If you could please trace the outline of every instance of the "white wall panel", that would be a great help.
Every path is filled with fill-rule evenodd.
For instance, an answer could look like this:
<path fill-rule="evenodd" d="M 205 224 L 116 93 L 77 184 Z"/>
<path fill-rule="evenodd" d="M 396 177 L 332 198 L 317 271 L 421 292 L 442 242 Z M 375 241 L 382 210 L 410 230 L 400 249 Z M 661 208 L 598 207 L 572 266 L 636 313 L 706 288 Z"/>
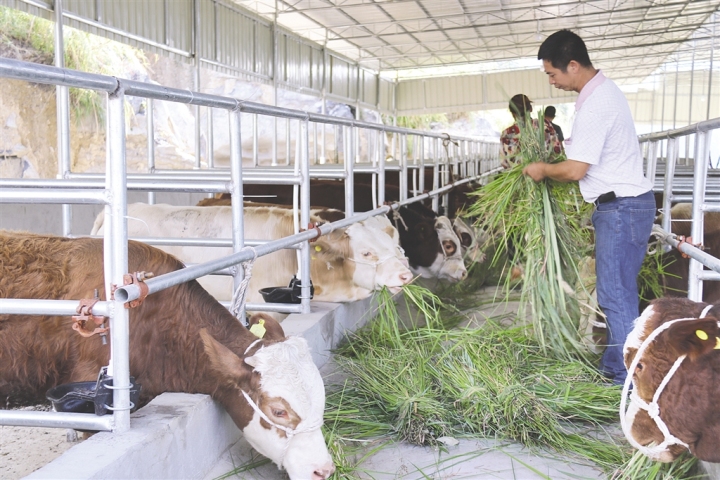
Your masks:
<path fill-rule="evenodd" d="M 396 91 L 394 82 L 380 77 L 379 84 L 379 107 L 381 111 L 388 113 L 392 113 L 394 110 L 394 100 Z"/>
<path fill-rule="evenodd" d="M 482 78 L 478 76 L 467 76 L 445 77 L 429 79 L 425 82 L 425 104 L 427 108 L 432 109 L 440 107 L 461 107 L 469 105 L 480 105 L 484 103 L 483 98 L 483 87 Z"/>
<path fill-rule="evenodd" d="M 350 66 L 348 62 L 334 55 L 329 55 L 328 57 L 330 62 L 329 85 L 328 93 L 335 96 L 346 98 L 350 95 L 350 83 L 349 85 Z"/>
<path fill-rule="evenodd" d="M 402 81 L 397 84 L 396 93 L 396 107 L 398 115 L 406 115 L 410 113 L 421 113 L 426 110 L 425 101 L 425 88 L 424 84 L 427 80 L 411 80 L 407 81 Z"/>
<path fill-rule="evenodd" d="M 362 69 L 359 70 L 361 84 L 359 99 L 360 101 L 370 105 L 376 105 L 378 101 L 378 96 L 377 75 L 369 71 Z"/>
<path fill-rule="evenodd" d="M 573 101 L 576 95 L 571 92 L 563 92 L 550 87 L 545 74 L 537 70 L 526 70 L 522 71 L 496 73 L 399 81 L 397 88 L 397 115 L 433 113 L 443 113 L 502 108 L 506 107 L 511 97 L 518 93 L 524 93 L 536 103 Z M 560 91 L 558 95 L 552 94 Z"/>

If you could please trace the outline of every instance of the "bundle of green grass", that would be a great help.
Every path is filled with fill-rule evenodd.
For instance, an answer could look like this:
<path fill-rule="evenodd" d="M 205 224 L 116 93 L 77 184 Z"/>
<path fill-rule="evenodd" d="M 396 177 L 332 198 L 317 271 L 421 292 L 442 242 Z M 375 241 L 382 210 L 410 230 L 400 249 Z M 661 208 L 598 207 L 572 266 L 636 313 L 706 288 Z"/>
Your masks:
<path fill-rule="evenodd" d="M 564 160 L 564 154 L 554 154 L 546 144 L 544 128 L 534 128 L 529 118 L 526 122 L 519 122 L 520 131 L 517 153 L 510 168 L 502 172 L 475 194 L 475 201 L 466 214 L 478 219 L 477 223 L 492 232 L 499 240 L 491 263 L 508 262 L 522 269 L 523 273 L 520 283 L 520 318 L 529 318 L 533 326 L 533 331 L 543 353 L 563 358 L 574 358 L 587 352 L 579 336 L 577 322 L 580 315 L 576 290 L 584 288 L 579 277 L 578 261 L 591 255 L 593 246 L 591 229 L 587 228 L 592 205 L 583 201 L 577 183 L 563 183 L 547 180 L 536 182 L 521 173 L 523 168 L 532 162 L 541 161 L 552 163 Z M 515 286 L 509 273 L 511 268 L 505 268 L 504 283 L 508 291 Z M 508 259 L 507 245 L 515 245 L 514 258 Z M 541 116 L 537 124 L 544 125 Z"/>

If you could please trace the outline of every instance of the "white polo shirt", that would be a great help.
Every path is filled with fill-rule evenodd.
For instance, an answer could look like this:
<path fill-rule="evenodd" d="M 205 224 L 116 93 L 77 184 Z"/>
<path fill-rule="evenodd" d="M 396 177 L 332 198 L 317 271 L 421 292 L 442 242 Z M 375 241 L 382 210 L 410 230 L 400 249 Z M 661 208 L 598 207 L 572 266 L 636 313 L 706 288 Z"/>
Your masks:
<path fill-rule="evenodd" d="M 565 139 L 565 150 L 568 159 L 591 164 L 586 174 L 579 182 L 581 192 L 586 202 L 594 202 L 600 195 L 612 191 L 619 197 L 635 197 L 652 189 L 652 184 L 643 174 L 643 159 L 629 105 L 624 95 L 614 82 L 608 79 L 599 71 L 581 90 L 575 105 L 576 113 L 571 137 Z"/>

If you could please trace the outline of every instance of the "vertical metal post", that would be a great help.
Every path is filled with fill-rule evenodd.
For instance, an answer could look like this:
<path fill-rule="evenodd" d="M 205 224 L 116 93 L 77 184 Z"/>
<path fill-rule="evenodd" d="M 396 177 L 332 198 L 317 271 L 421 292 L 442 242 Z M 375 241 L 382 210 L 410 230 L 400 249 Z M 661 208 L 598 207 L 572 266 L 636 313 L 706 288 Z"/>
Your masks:
<path fill-rule="evenodd" d="M 399 142 L 399 168 L 400 166 L 399 175 L 399 199 L 403 201 L 407 199 L 408 182 L 407 181 L 407 135 L 403 133 L 400 135 Z"/>
<path fill-rule="evenodd" d="M 348 127 L 343 127 L 344 137 L 343 135 L 345 156 L 344 158 L 345 178 L 345 207 L 346 217 L 351 217 L 354 213 L 354 140 L 354 126 L 350 126 Z"/>
<path fill-rule="evenodd" d="M 433 149 L 433 185 L 432 190 L 439 188 L 439 170 L 440 166 L 439 163 L 438 146 L 439 138 L 431 138 Z M 439 200 L 438 195 L 432 196 L 432 208 L 436 213 L 439 209 Z"/>
<path fill-rule="evenodd" d="M 413 168 L 410 170 L 412 177 L 412 183 L 410 191 L 413 194 L 410 196 L 414 196 L 418 194 L 418 174 L 419 170 L 417 168 Z M 409 138 L 411 138 L 412 151 L 411 156 L 412 160 L 410 163 L 414 166 L 412 167 L 417 167 L 417 147 L 418 135 L 413 135 Z"/>
<path fill-rule="evenodd" d="M 232 225 L 232 235 L 233 251 L 238 253 L 244 246 L 244 227 L 243 204 L 242 163 L 241 114 L 240 108 L 237 108 L 229 112 L 230 118 L 230 163 L 232 190 L 231 195 Z M 242 265 L 238 263 L 233 279 L 233 291 L 236 291 L 245 276 L 245 272 Z M 241 319 L 244 319 L 245 313 L 245 305 L 243 303 L 237 316 Z"/>
<path fill-rule="evenodd" d="M 106 286 L 106 298 L 111 298 L 111 285 L 123 285 L 123 276 L 128 270 L 126 157 L 125 140 L 124 92 L 120 84 L 118 90 L 108 95 L 107 106 L 107 120 L 106 143 L 107 154 L 106 167 L 106 192 L 110 203 L 104 208 L 109 228 L 104 237 L 104 270 Z M 114 426 L 113 431 L 120 433 L 127 431 L 130 427 L 130 416 L 129 325 L 129 313 L 120 301 L 114 301 L 110 318 L 111 355 L 108 374 L 113 377 L 113 414 Z"/>
<path fill-rule="evenodd" d="M 146 110 L 145 108 L 146 116 L 147 142 L 148 170 L 149 173 L 155 173 L 154 125 L 154 99 L 150 98 L 146 98 Z M 155 192 L 151 191 L 148 194 L 148 204 L 155 204 L 156 200 Z"/>
<path fill-rule="evenodd" d="M 290 118 L 286 118 L 286 123 L 285 121 L 286 129 L 286 149 L 285 165 L 290 166 L 291 150 L 291 133 Z"/>
<path fill-rule="evenodd" d="M 341 155 L 342 157 L 342 161 L 344 162 L 345 153 L 344 149 L 346 143 L 344 138 L 345 132 L 345 127 L 338 125 L 334 125 L 335 129 L 335 145 L 336 159 L 335 163 L 338 164 L 341 162 Z"/>
<path fill-rule="evenodd" d="M 193 8 L 194 12 L 192 30 L 194 64 L 193 89 L 196 92 L 200 92 L 200 50 L 201 41 L 199 33 L 200 21 L 200 0 L 193 0 Z M 194 104 L 195 130 L 195 168 L 200 169 L 202 153 L 201 148 L 201 129 L 200 106 Z"/>
<path fill-rule="evenodd" d="M 209 169 L 215 169 L 214 156 L 214 121 L 213 108 L 208 106 L 207 127 L 207 163 Z"/>
<path fill-rule="evenodd" d="M 672 185 L 677 161 L 678 151 L 678 138 L 672 138 L 668 140 L 666 166 L 664 186 L 663 207 L 663 213 L 662 228 L 670 233 L 671 230 L 671 223 L 670 212 L 672 204 Z"/>
<path fill-rule="evenodd" d="M 258 145 L 258 114 L 254 113 L 251 114 L 252 118 L 253 150 L 252 152 L 253 164 L 256 168 L 259 164 Z"/>
<path fill-rule="evenodd" d="M 709 71 L 708 82 L 707 103 L 706 120 L 710 120 L 711 108 L 711 101 L 713 69 L 714 54 L 715 40 L 717 38 L 716 33 L 716 27 L 718 23 L 718 17 L 720 17 L 716 12 L 714 15 L 713 28 L 713 32 L 712 39 L 710 47 L 710 58 Z"/>
<path fill-rule="evenodd" d="M 386 178 L 386 154 L 384 141 L 386 137 L 386 132 L 382 129 L 379 133 L 379 137 L 377 146 L 378 156 L 378 170 L 377 179 L 378 205 L 375 205 L 376 207 L 384 204 L 386 200 L 385 192 Z"/>
<path fill-rule="evenodd" d="M 678 90 L 679 86 L 679 60 L 676 59 L 676 77 L 674 95 L 673 119 L 673 129 L 676 129 L 677 113 Z"/>
<path fill-rule="evenodd" d="M 698 132 L 695 136 L 695 153 L 693 191 L 691 236 L 701 242 L 704 237 L 704 213 L 705 193 L 707 178 L 708 163 L 706 159 L 708 149 L 707 146 L 708 132 Z M 703 287 L 702 281 L 699 277 L 703 269 L 703 265 L 696 260 L 691 258 L 689 264 L 688 289 L 688 299 L 698 302 L 702 301 Z"/>
<path fill-rule="evenodd" d="M 309 130 L 308 119 L 300 120 L 300 133 L 298 141 L 302 143 L 300 155 L 300 165 L 302 182 L 300 188 L 300 222 L 303 228 L 307 228 L 310 222 L 310 198 L 309 147 Z M 311 280 L 310 269 L 310 247 L 309 242 L 302 242 L 300 250 L 300 255 L 299 276 L 301 283 L 301 309 L 304 314 L 310 313 L 310 284 Z"/>
<path fill-rule="evenodd" d="M 319 161 L 318 137 L 318 125 L 317 121 L 312 123 L 313 131 L 313 150 L 312 163 L 314 164 L 323 163 Z"/>
<path fill-rule="evenodd" d="M 278 97 L 277 86 L 278 80 L 277 76 L 279 60 L 278 49 L 277 21 L 278 17 L 278 0 L 275 0 L 274 5 L 274 11 L 272 27 L 273 55 L 273 70 L 272 74 L 273 90 L 273 105 L 277 107 L 278 101 Z M 274 115 L 272 118 L 273 125 L 272 129 L 273 133 L 272 152 L 272 157 L 271 166 L 277 166 L 277 136 L 278 118 Z"/>
<path fill-rule="evenodd" d="M 695 64 L 696 43 L 693 39 L 693 46 L 691 66 L 690 90 L 689 94 L 688 103 L 688 125 L 693 124 L 692 115 L 692 109 L 694 88 Z M 686 154 L 685 158 L 688 159 L 690 158 L 690 145 L 689 143 L 690 137 L 686 136 L 685 138 Z M 696 146 L 698 141 L 696 137 Z M 697 158 L 694 159 L 696 162 Z"/>
<path fill-rule="evenodd" d="M 352 152 L 352 161 L 356 163 L 361 163 L 360 152 L 360 128 L 353 126 L 351 131 L 353 135 L 352 140 L 353 149 Z M 359 110 L 356 110 L 356 116 L 358 112 L 359 114 Z"/>
<path fill-rule="evenodd" d="M 326 33 L 325 44 L 322 48 L 322 64 L 321 97 L 321 112 L 324 116 L 327 113 L 326 98 L 328 72 L 327 71 L 327 55 L 326 46 L 328 38 L 328 29 L 324 32 Z M 326 143 L 325 134 L 327 125 L 323 124 L 321 135 L 321 139 L 322 145 L 320 163 L 325 164 L 328 160 L 326 157 Z M 337 138 L 337 129 L 335 129 L 335 138 Z"/>
<path fill-rule="evenodd" d="M 70 150 L 70 125 L 69 88 L 65 86 L 56 86 L 56 113 L 58 160 L 58 179 L 64 179 L 71 169 Z M 64 59 L 63 16 L 63 5 L 62 0 L 55 0 L 54 7 L 55 20 L 54 43 L 55 50 L 54 65 L 59 68 L 65 68 Z M 72 224 L 72 205 L 68 204 L 61 205 L 62 213 L 62 226 L 63 236 L 70 236 Z"/>
<path fill-rule="evenodd" d="M 425 144 L 426 138 L 424 135 L 419 137 L 419 175 L 418 188 L 422 194 L 425 190 Z"/>
<path fill-rule="evenodd" d="M 646 176 L 652 183 L 654 186 L 656 174 L 657 157 L 657 153 L 658 141 L 649 141 L 648 144 L 647 160 L 646 171 Z"/>

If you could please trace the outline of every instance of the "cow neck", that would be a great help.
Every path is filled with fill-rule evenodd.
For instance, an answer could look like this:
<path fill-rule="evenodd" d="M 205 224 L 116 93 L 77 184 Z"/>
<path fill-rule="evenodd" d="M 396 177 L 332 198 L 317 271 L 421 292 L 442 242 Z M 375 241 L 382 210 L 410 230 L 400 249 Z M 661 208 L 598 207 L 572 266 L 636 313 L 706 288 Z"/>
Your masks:
<path fill-rule="evenodd" d="M 320 421 L 313 424 L 309 424 L 304 421 L 300 422 L 297 427 L 293 429 L 273 422 L 260 408 L 257 404 L 246 391 L 241 389 L 241 392 L 249 405 L 260 417 L 262 419 L 273 427 L 286 433 L 287 439 L 285 443 L 279 464 L 283 466 L 286 453 L 293 436 L 300 433 L 307 433 L 319 429 L 322 425 L 322 418 Z M 257 339 L 250 344 L 245 351 L 245 356 L 256 345 L 262 341 L 262 339 Z M 262 344 L 258 350 L 265 348 Z"/>
<path fill-rule="evenodd" d="M 621 396 L 620 415 L 622 430 L 630 444 L 651 459 L 656 459 L 672 445 L 680 445 L 690 450 L 689 445 L 671 434 L 667 426 L 660 416 L 659 398 L 667 385 L 684 360 L 687 355 L 682 355 L 677 359 L 656 390 L 650 403 L 642 399 L 637 392 L 635 387 L 630 395 L 631 402 L 641 409 L 646 411 L 663 435 L 665 439 L 660 444 L 650 447 L 639 444 L 632 435 L 631 428 L 627 423 L 625 406 L 630 384 L 635 370 L 642 356 L 649 345 L 664 331 L 674 324 L 680 322 L 705 318 L 708 312 L 712 309 L 714 305 L 709 305 L 704 308 L 699 317 L 691 317 L 678 319 L 667 322 L 654 330 L 643 342 L 630 365 Z"/>

